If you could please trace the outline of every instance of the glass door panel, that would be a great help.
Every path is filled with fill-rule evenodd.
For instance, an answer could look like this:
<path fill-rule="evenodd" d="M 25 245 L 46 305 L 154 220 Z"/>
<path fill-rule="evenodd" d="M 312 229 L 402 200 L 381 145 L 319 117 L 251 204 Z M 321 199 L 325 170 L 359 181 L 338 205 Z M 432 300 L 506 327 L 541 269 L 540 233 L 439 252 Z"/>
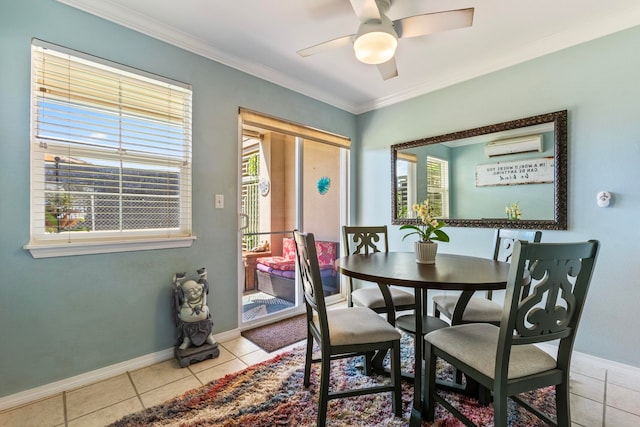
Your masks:
<path fill-rule="evenodd" d="M 325 296 L 331 299 L 341 298 L 340 275 L 335 271 L 334 261 L 339 255 L 341 230 L 346 206 L 346 187 L 343 180 L 346 161 L 346 150 L 342 148 L 309 140 L 303 142 L 301 170 L 302 206 L 301 222 L 303 231 L 313 233 L 316 241 L 316 248 L 321 268 L 321 275 Z"/>
<path fill-rule="evenodd" d="M 288 316 L 293 312 L 301 310 L 296 293 L 295 278 L 295 253 L 292 249 L 291 231 L 295 228 L 295 210 L 291 213 L 291 208 L 295 207 L 295 147 L 294 138 L 266 131 L 253 138 L 243 138 L 242 169 L 241 214 L 243 219 L 242 230 L 242 259 L 244 280 L 241 280 L 242 292 L 242 316 L 241 320 L 243 324 L 260 323 L 271 318 Z"/>

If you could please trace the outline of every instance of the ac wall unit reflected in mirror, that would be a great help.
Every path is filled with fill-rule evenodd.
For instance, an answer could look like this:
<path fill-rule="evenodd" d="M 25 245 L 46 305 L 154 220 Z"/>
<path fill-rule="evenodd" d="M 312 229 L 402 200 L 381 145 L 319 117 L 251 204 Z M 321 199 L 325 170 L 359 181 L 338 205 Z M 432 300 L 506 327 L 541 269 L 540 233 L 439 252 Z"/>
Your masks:
<path fill-rule="evenodd" d="M 417 223 L 411 212 L 412 204 L 428 200 L 435 216 L 444 219 L 449 226 L 468 227 L 550 229 L 567 229 L 567 110 L 559 111 L 393 145 L 391 149 L 392 191 L 392 224 Z M 504 208 L 517 202 L 523 214 L 519 220 L 508 219 Z"/>
<path fill-rule="evenodd" d="M 484 150 L 487 157 L 494 157 L 512 154 L 535 152 L 543 152 L 543 134 L 536 134 L 522 137 L 503 139 L 491 142 L 485 146 Z M 552 125 L 549 130 L 553 131 Z"/>

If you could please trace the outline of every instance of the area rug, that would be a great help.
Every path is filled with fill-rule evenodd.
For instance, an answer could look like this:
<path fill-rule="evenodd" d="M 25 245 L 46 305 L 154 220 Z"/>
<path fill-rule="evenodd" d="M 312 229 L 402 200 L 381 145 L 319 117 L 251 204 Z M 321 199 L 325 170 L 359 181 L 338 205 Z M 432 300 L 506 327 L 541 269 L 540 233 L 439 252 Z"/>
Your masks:
<path fill-rule="evenodd" d="M 241 335 L 260 347 L 267 352 L 271 352 L 282 348 L 302 340 L 306 338 L 306 315 L 302 314 L 267 325 L 241 332 Z"/>
<path fill-rule="evenodd" d="M 283 426 L 316 426 L 318 389 L 319 385 L 318 366 L 314 364 L 309 389 L 303 387 L 304 363 L 304 345 L 269 360 L 229 375 L 186 393 L 165 403 L 125 417 L 110 426 L 115 427 L 166 426 L 184 427 L 207 426 L 243 426 L 260 427 Z M 412 402 L 413 390 L 411 382 L 402 381 L 403 418 L 394 417 L 391 411 L 390 393 L 386 393 L 331 400 L 328 407 L 327 426 L 407 426 Z M 370 377 L 363 374 L 359 357 L 332 362 L 331 389 L 342 389 L 388 381 L 387 377 L 374 375 Z M 475 399 L 451 392 L 442 393 L 480 426 L 493 426 L 492 405 L 480 407 Z M 555 418 L 554 389 L 548 388 L 521 396 Z M 515 427 L 543 426 L 542 422 L 510 400 L 509 405 L 509 425 Z M 432 423 L 423 423 L 423 427 L 456 427 L 462 425 L 441 407 L 436 404 L 436 421 Z M 403 336 L 403 370 L 411 371 L 413 367 L 411 338 Z M 439 378 L 452 379 L 451 367 L 443 362 L 438 367 Z"/>

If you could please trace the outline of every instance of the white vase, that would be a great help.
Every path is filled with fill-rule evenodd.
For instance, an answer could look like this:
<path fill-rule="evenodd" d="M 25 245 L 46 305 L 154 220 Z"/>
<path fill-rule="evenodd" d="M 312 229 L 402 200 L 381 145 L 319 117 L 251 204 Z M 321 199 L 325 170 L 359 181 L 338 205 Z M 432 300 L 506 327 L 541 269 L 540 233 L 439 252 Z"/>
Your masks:
<path fill-rule="evenodd" d="M 428 242 L 418 241 L 414 242 L 414 246 L 416 258 L 416 263 L 429 264 L 434 264 L 438 245 L 434 242 Z"/>

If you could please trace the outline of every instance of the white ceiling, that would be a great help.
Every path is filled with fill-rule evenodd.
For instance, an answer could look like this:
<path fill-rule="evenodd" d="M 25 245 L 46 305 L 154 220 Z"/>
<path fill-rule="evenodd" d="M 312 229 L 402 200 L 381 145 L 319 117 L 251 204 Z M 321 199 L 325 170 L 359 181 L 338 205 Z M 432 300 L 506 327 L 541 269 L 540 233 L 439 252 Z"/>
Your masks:
<path fill-rule="evenodd" d="M 471 7 L 476 8 L 472 27 L 415 38 L 399 40 L 396 56 L 399 76 L 386 81 L 382 80 L 376 67 L 357 62 L 351 48 L 347 47 L 304 58 L 296 54 L 298 50 L 335 38 L 356 33 L 359 22 L 348 0 L 57 0 L 72 6 L 269 81 L 354 113 L 360 113 L 389 105 L 580 43 L 635 26 L 640 25 L 640 0 L 394 0 L 388 15 L 391 20 L 419 14 Z"/>

